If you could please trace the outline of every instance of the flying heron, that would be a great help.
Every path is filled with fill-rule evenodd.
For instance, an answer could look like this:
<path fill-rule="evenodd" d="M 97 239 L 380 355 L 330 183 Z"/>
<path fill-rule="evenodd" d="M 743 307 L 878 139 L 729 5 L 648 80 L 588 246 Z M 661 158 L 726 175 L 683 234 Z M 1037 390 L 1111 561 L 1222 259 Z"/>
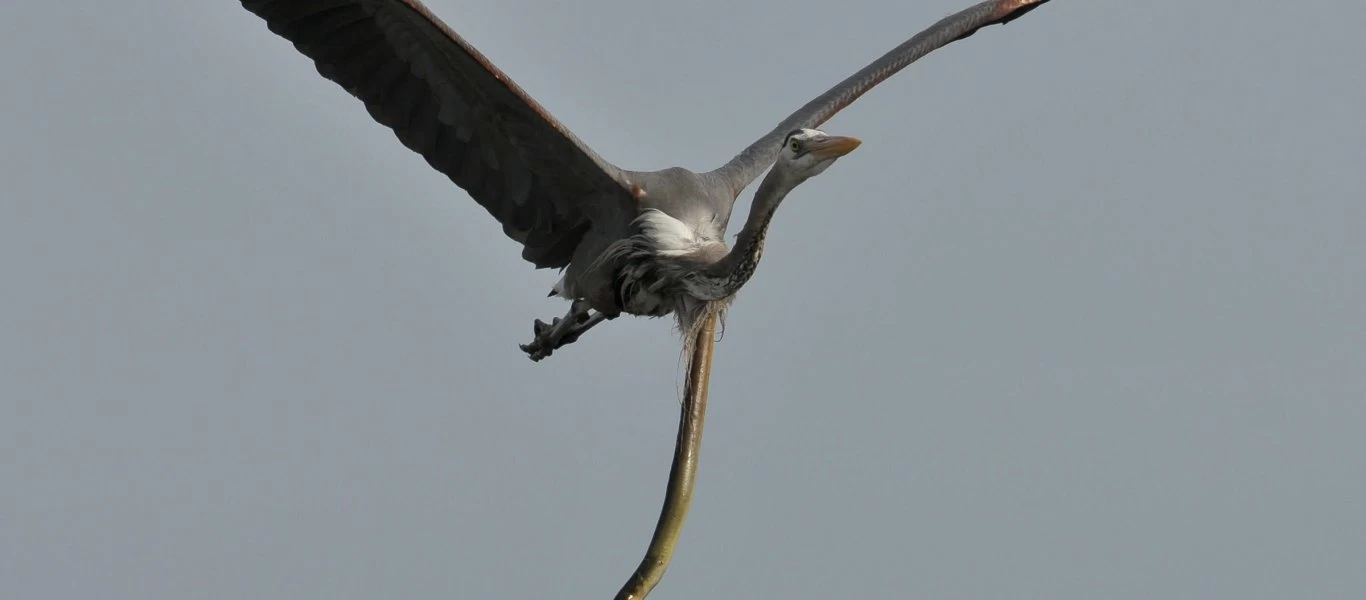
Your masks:
<path fill-rule="evenodd" d="M 375 120 L 392 129 L 400 141 L 457 184 L 501 223 L 505 234 L 522 245 L 522 257 L 538 268 L 559 268 L 562 274 L 549 293 L 572 301 L 565 317 L 534 324 L 534 339 L 521 347 L 534 360 L 540 360 L 601 322 L 626 314 L 652 316 L 675 315 L 686 339 L 706 312 L 725 302 L 751 274 L 760 254 L 763 235 L 768 219 L 747 218 L 735 251 L 727 252 L 723 237 L 737 196 L 785 151 L 844 152 L 856 144 L 845 138 L 833 138 L 813 130 L 874 86 L 931 51 L 972 34 L 982 27 L 1012 21 L 1049 0 L 988 0 L 951 15 L 919 33 L 794 112 L 719 168 L 701 173 L 676 167 L 651 172 L 621 169 L 597 155 L 486 58 L 416 0 L 241 0 L 245 8 L 263 18 L 271 31 L 293 42 L 296 48 L 315 62 L 318 72 L 361 100 Z"/>
<path fill-rule="evenodd" d="M 549 294 L 572 301 L 567 314 L 548 323 L 535 320 L 533 341 L 520 347 L 534 360 L 541 360 L 599 323 L 626 314 L 653 316 L 675 315 L 684 338 L 688 367 L 679 435 L 663 510 L 644 560 L 616 597 L 622 600 L 644 598 L 664 574 L 687 512 L 699 449 L 716 318 L 754 272 L 762 252 L 765 233 L 776 207 L 791 190 L 858 146 L 858 140 L 814 129 L 873 87 L 933 50 L 971 35 L 984 26 L 1009 23 L 1049 0 L 987 0 L 938 21 L 797 110 L 720 167 L 700 173 L 677 167 L 654 171 L 626 171 L 601 158 L 475 49 L 416 0 L 241 0 L 242 5 L 315 62 L 318 72 L 361 100 L 375 120 L 393 130 L 401 142 L 464 190 L 502 225 L 505 234 L 522 245 L 522 257 L 538 268 L 558 268 L 563 272 Z M 724 245 L 724 235 L 738 194 L 768 168 L 733 250 Z"/>

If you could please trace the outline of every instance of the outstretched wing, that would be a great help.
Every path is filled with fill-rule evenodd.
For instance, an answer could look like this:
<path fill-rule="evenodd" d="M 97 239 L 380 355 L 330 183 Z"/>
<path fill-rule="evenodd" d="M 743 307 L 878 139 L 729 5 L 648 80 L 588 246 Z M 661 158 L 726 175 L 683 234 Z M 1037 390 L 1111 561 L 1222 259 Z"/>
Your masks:
<path fill-rule="evenodd" d="M 1050 0 L 988 0 L 949 16 L 922 31 L 810 102 L 789 116 L 770 132 L 752 144 L 725 165 L 712 173 L 729 181 L 736 194 L 748 185 L 775 160 L 781 141 L 787 133 L 795 129 L 817 127 L 872 88 L 900 70 L 938 48 L 970 36 L 985 26 L 1009 23 Z"/>
<path fill-rule="evenodd" d="M 564 267 L 590 225 L 589 216 L 622 214 L 629 221 L 630 191 L 621 170 L 600 158 L 475 49 L 428 11 L 418 0 L 241 0 L 244 7 L 264 19 L 271 31 L 291 41 L 299 51 L 313 60 L 319 72 L 361 100 L 375 120 L 393 130 L 404 145 L 425 157 L 429 164 L 462 188 L 502 224 L 505 234 L 524 245 L 522 257 L 539 267 Z"/>

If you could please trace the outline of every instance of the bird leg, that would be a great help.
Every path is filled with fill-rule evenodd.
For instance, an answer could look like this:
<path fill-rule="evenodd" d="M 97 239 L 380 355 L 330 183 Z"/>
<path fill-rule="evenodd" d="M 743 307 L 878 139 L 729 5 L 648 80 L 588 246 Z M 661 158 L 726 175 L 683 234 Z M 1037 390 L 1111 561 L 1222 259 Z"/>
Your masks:
<path fill-rule="evenodd" d="M 564 318 L 555 318 L 548 324 L 538 319 L 534 321 L 533 327 L 535 336 L 532 342 L 519 346 L 534 361 L 538 361 L 550 355 L 556 349 L 575 341 L 586 331 L 607 318 L 603 313 L 592 310 L 585 300 L 575 300 Z"/>

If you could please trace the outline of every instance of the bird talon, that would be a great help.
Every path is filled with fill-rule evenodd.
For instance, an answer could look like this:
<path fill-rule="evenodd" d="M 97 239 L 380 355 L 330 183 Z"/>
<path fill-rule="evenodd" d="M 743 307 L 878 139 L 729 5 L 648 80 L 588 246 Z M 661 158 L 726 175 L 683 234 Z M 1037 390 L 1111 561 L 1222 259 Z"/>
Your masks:
<path fill-rule="evenodd" d="M 550 355 L 552 351 L 542 344 L 542 339 L 540 337 L 527 344 L 519 344 L 519 348 L 528 355 L 530 359 L 537 362 Z"/>
<path fill-rule="evenodd" d="M 533 327 L 535 337 L 530 343 L 518 345 L 534 361 L 539 361 L 551 355 L 554 350 L 576 341 L 584 332 L 606 318 L 602 313 L 594 314 L 586 302 L 576 301 L 564 318 L 556 317 L 548 324 L 539 319 L 534 320 Z"/>

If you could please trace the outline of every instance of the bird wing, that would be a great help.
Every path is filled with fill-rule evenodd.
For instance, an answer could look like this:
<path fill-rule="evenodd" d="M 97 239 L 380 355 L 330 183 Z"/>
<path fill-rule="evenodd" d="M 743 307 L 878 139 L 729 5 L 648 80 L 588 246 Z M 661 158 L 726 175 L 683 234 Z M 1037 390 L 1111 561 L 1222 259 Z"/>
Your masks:
<path fill-rule="evenodd" d="M 320 74 L 335 82 L 362 101 L 374 119 L 393 130 L 401 142 L 462 188 L 502 224 L 505 234 L 524 245 L 522 257 L 539 267 L 564 267 L 590 225 L 590 217 L 630 219 L 630 185 L 620 169 L 600 158 L 487 59 L 426 9 L 418 0 L 241 0 L 244 7 L 265 20 L 270 30 L 292 42 L 299 51 L 313 60 Z"/>
<path fill-rule="evenodd" d="M 725 165 L 711 173 L 729 182 L 736 194 L 761 174 L 776 158 L 780 143 L 793 129 L 817 127 L 875 86 L 918 59 L 943 46 L 970 36 L 985 26 L 1009 23 L 1050 0 L 987 0 L 951 15 L 920 32 L 794 112 L 767 134 L 749 146 Z"/>

